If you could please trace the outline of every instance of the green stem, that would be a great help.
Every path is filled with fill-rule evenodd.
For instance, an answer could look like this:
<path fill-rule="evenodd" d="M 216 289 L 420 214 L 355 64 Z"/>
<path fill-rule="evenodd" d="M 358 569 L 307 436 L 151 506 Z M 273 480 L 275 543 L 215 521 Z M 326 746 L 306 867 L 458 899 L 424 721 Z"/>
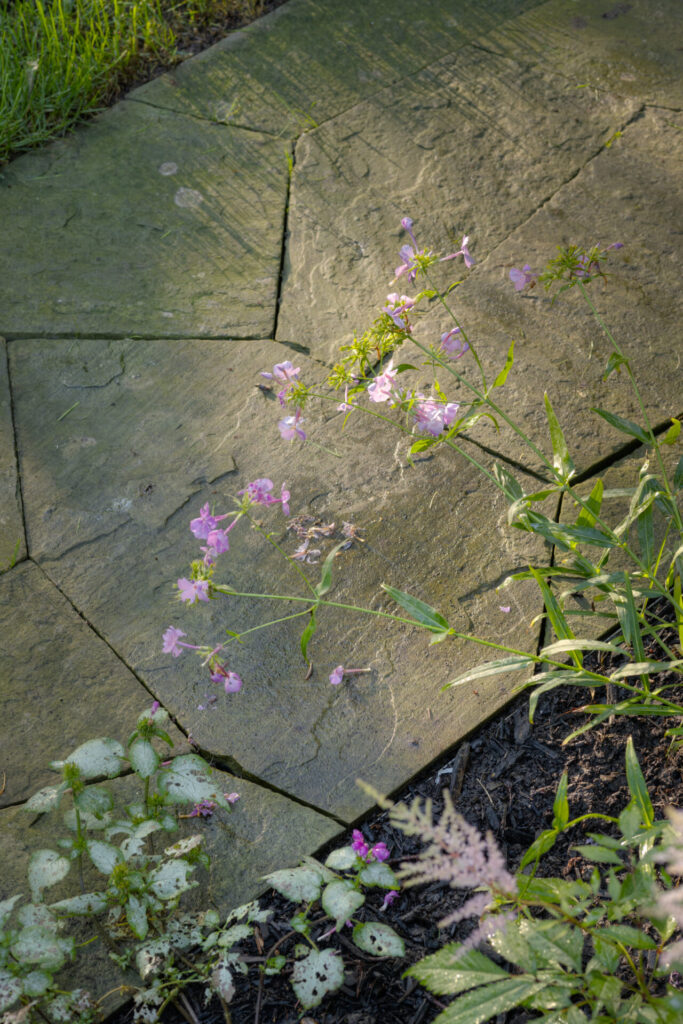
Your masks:
<path fill-rule="evenodd" d="M 463 339 L 467 344 L 475 360 L 481 376 L 483 387 L 486 392 L 487 386 L 485 372 L 475 347 L 466 334 L 464 329 L 458 320 L 453 310 L 446 301 L 440 289 L 436 288 L 428 272 L 425 269 L 425 276 L 437 295 L 439 301 L 455 324 L 459 331 Z"/>
<path fill-rule="evenodd" d="M 258 524 L 249 513 L 245 512 L 245 516 L 249 521 L 254 529 L 274 548 L 275 548 L 287 563 L 294 569 L 304 582 L 308 589 L 315 595 L 315 589 L 306 575 L 301 568 L 273 538 L 271 534 L 265 532 Z"/>

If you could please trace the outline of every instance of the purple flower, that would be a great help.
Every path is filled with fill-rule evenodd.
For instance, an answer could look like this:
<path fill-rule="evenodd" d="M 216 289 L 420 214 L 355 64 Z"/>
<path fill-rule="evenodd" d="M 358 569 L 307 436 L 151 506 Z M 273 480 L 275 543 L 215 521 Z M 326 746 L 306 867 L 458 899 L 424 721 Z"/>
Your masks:
<path fill-rule="evenodd" d="M 469 348 L 469 344 L 461 336 L 462 332 L 460 327 L 456 327 L 441 335 L 440 346 L 441 350 L 454 359 L 458 359 L 462 357 Z"/>
<path fill-rule="evenodd" d="M 239 801 L 241 797 L 237 792 L 232 792 L 234 793 L 224 794 L 226 800 L 232 805 Z"/>
<path fill-rule="evenodd" d="M 202 539 L 206 539 L 210 531 L 216 528 L 218 520 L 210 514 L 210 507 L 208 501 L 200 510 L 200 514 L 198 518 L 192 520 L 190 524 L 190 528 L 195 537 Z"/>
<path fill-rule="evenodd" d="M 194 804 L 193 808 L 188 817 L 210 817 L 214 812 L 216 807 L 215 803 L 207 799 L 204 799 Z"/>
<path fill-rule="evenodd" d="M 321 554 L 321 549 L 309 549 L 310 540 L 308 537 L 297 549 L 292 555 L 292 559 L 301 562 L 305 562 L 309 564 L 316 564 Z"/>
<path fill-rule="evenodd" d="M 357 855 L 365 860 L 369 852 L 369 848 L 362 833 L 358 830 L 353 830 L 353 837 L 352 848 Z"/>
<path fill-rule="evenodd" d="M 302 410 L 298 408 L 294 416 L 288 416 L 279 421 L 278 426 L 281 436 L 285 440 L 293 441 L 298 437 L 302 440 L 306 440 L 306 434 L 298 425 L 303 422 Z"/>
<path fill-rule="evenodd" d="M 415 250 L 417 250 L 417 243 L 414 235 L 412 230 L 413 226 L 413 221 L 410 217 L 405 217 L 401 219 L 401 225 L 403 228 L 409 235 L 413 243 Z"/>
<path fill-rule="evenodd" d="M 511 610 L 511 606 L 499 606 L 499 610 L 504 613 L 506 614 L 510 612 Z"/>
<path fill-rule="evenodd" d="M 392 398 L 397 371 L 392 369 L 393 359 L 390 360 L 382 374 L 376 376 L 367 389 L 368 396 L 371 401 L 378 403 L 384 402 Z"/>
<path fill-rule="evenodd" d="M 338 665 L 329 676 L 329 680 L 332 685 L 338 685 L 342 682 L 344 674 L 344 670 L 342 665 Z"/>
<path fill-rule="evenodd" d="M 173 657 L 179 657 L 182 653 L 182 647 L 187 646 L 179 642 L 181 637 L 186 635 L 184 632 L 173 627 L 168 627 L 163 634 L 163 653 L 171 653 Z"/>
<path fill-rule="evenodd" d="M 273 481 L 267 478 L 259 478 L 247 484 L 246 488 L 238 492 L 238 494 L 246 494 L 253 503 L 266 505 L 271 504 L 277 500 L 270 493 L 273 488 Z"/>
<path fill-rule="evenodd" d="M 516 268 L 512 268 L 509 273 L 509 277 L 513 284 L 516 291 L 520 291 L 531 284 L 535 283 L 538 275 L 532 271 L 529 264 L 525 264 L 522 270 Z"/>
<path fill-rule="evenodd" d="M 415 424 L 418 431 L 429 435 L 436 438 L 455 421 L 459 407 L 459 403 L 442 403 L 433 398 L 426 399 L 418 393 L 419 400 L 414 411 Z"/>
<path fill-rule="evenodd" d="M 286 485 L 283 481 L 281 488 L 281 496 L 280 500 L 282 507 L 283 513 L 287 518 L 290 514 L 289 500 L 291 496 L 289 491 L 286 489 Z"/>
<path fill-rule="evenodd" d="M 180 592 L 180 600 L 185 601 L 191 604 L 198 600 L 208 602 L 209 600 L 207 580 L 189 580 L 185 578 L 181 578 L 177 580 L 177 585 Z"/>
<path fill-rule="evenodd" d="M 410 281 L 415 281 L 417 274 L 417 263 L 415 259 L 415 250 L 409 245 L 404 245 L 399 251 L 399 257 L 401 261 L 401 265 L 395 270 L 395 278 L 401 277 L 404 273 L 408 273 Z"/>
<path fill-rule="evenodd" d="M 468 246 L 469 238 L 466 234 L 462 239 L 461 248 L 457 251 L 441 258 L 441 262 L 450 260 L 462 255 L 467 269 L 471 269 L 475 263 L 469 251 Z"/>
<path fill-rule="evenodd" d="M 237 673 L 230 671 L 218 661 L 214 661 L 213 667 L 214 671 L 209 675 L 213 683 L 222 683 L 226 693 L 234 693 L 238 692 L 242 689 L 243 683 L 242 679 Z"/>
<path fill-rule="evenodd" d="M 261 372 L 261 376 L 268 379 L 275 379 L 283 383 L 291 383 L 299 379 L 300 367 L 294 367 L 291 361 L 287 361 L 275 365 L 272 373 L 268 372 Z"/>
<path fill-rule="evenodd" d="M 382 308 L 382 312 L 390 316 L 398 328 L 407 332 L 412 330 L 403 315 L 415 305 L 415 301 L 409 297 L 404 295 L 399 296 L 398 293 L 392 293 L 387 296 L 387 305 Z"/>
<path fill-rule="evenodd" d="M 160 702 L 155 700 L 152 705 L 150 713 L 150 719 L 152 719 L 157 711 L 159 710 L 160 706 Z"/>
<path fill-rule="evenodd" d="M 345 390 L 344 401 L 337 406 L 337 411 L 346 412 L 351 411 L 355 407 L 348 403 L 348 394 L 349 386 L 347 383 Z"/>
<path fill-rule="evenodd" d="M 394 890 L 391 890 L 385 895 L 383 903 L 380 909 L 380 912 L 385 911 L 390 905 L 394 903 L 398 896 L 398 891 Z"/>
<path fill-rule="evenodd" d="M 381 862 L 387 860 L 391 853 L 384 842 L 379 842 L 373 846 L 370 852 L 371 856 L 375 858 L 376 860 Z"/>

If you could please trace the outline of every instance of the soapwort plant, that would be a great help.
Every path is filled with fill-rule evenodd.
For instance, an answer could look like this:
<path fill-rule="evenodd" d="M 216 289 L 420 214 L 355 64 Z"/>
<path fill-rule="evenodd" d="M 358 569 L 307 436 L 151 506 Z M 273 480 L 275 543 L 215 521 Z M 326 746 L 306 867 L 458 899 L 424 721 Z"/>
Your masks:
<path fill-rule="evenodd" d="M 596 813 L 570 820 L 567 773 L 562 775 L 554 802 L 552 827 L 541 833 L 525 854 L 515 874 L 510 873 L 492 835 L 484 837 L 455 811 L 446 789 L 441 819 L 433 820 L 431 802 L 393 805 L 369 787 L 363 786 L 388 812 L 391 824 L 409 836 L 417 836 L 425 846 L 416 859 L 401 864 L 396 874 L 405 887 L 438 882 L 473 895 L 438 925 L 443 928 L 473 920 L 473 929 L 463 941 L 449 943 L 405 971 L 436 995 L 456 996 L 433 1024 L 464 1024 L 492 1020 L 518 1006 L 534 1014 L 530 1019 L 565 1024 L 585 1024 L 586 1019 L 606 1024 L 676 1024 L 683 1010 L 680 975 L 671 971 L 683 963 L 683 943 L 673 940 L 683 919 L 683 901 L 670 876 L 683 872 L 683 814 L 670 811 L 670 825 L 657 821 L 631 738 L 626 746 L 626 773 L 631 799 L 618 818 Z M 583 879 L 537 877 L 539 861 L 562 835 L 592 819 L 603 830 L 588 833 L 588 842 L 573 847 L 588 864 Z"/>

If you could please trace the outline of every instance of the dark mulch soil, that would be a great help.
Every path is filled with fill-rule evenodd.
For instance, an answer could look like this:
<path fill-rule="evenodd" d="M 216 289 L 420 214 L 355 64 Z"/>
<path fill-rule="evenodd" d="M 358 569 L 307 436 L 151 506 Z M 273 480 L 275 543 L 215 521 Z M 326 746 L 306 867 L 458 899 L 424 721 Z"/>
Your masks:
<path fill-rule="evenodd" d="M 562 741 L 587 718 L 579 709 L 590 691 L 568 687 L 555 690 L 540 701 L 533 727 L 528 724 L 528 698 L 523 694 L 468 739 L 447 762 L 411 784 L 396 798 L 408 803 L 416 796 L 432 799 L 437 815 L 443 807 L 442 791 L 449 788 L 459 813 L 482 830 L 491 830 L 513 868 L 538 833 L 551 825 L 554 796 L 563 770 L 568 771 L 570 818 L 594 811 L 617 816 L 630 800 L 624 766 L 626 740 L 631 734 L 657 816 L 661 818 L 667 805 L 683 806 L 682 758 L 671 751 L 665 730 L 681 723 L 676 718 L 623 716 L 605 722 L 563 747 Z M 319 1008 L 303 1016 L 287 980 L 289 966 L 282 975 L 260 978 L 257 969 L 240 979 L 230 1010 L 232 1024 L 392 1024 L 428 1024 L 447 1004 L 400 975 L 409 965 L 469 931 L 466 923 L 441 932 L 436 924 L 463 901 L 463 894 L 437 884 L 403 890 L 395 903 L 380 915 L 381 893 L 368 896 L 369 917 L 386 919 L 406 941 L 406 961 L 376 960 L 358 951 L 343 933 L 327 941 L 344 955 L 346 981 L 340 992 L 326 998 Z M 266 925 L 260 925 L 257 941 L 242 944 L 246 957 L 269 955 L 276 944 L 278 953 L 289 954 L 298 938 L 287 924 L 295 906 L 273 893 L 268 902 L 275 913 Z M 584 840 L 586 831 L 610 831 L 589 821 L 562 838 L 542 860 L 539 874 L 569 878 L 587 876 L 592 867 L 570 848 Z M 368 819 L 361 827 L 371 842 L 384 841 L 390 849 L 392 866 L 418 853 L 419 842 L 390 827 L 385 812 Z M 203 1006 L 201 990 L 187 994 L 200 1024 L 218 1024 L 226 1019 L 219 1005 Z M 529 1018 L 515 1010 L 503 1018 L 507 1024 L 516 1024 Z M 184 1019 L 174 1011 L 167 1016 L 168 1024 L 179 1024 Z M 130 1014 L 117 1016 L 115 1024 L 129 1024 Z M 681 701 L 683 692 L 670 691 L 670 699 Z"/>

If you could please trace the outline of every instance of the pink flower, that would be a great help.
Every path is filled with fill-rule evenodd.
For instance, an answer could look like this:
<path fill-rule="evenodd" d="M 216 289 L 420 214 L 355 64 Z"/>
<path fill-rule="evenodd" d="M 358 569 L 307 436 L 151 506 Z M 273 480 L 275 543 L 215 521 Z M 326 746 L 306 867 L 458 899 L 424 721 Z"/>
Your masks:
<path fill-rule="evenodd" d="M 275 379 L 283 383 L 291 383 L 299 379 L 300 367 L 294 367 L 290 360 L 274 365 L 273 373 L 267 372 L 261 372 L 261 376 L 268 379 Z"/>
<path fill-rule="evenodd" d="M 417 249 L 417 245 L 415 237 L 412 230 L 413 226 L 413 221 L 410 217 L 405 217 L 401 219 L 401 225 L 403 228 L 409 235 L 411 239 L 416 251 Z"/>
<path fill-rule="evenodd" d="M 273 488 L 273 481 L 267 478 L 260 478 L 247 484 L 246 488 L 238 492 L 239 495 L 246 494 L 253 503 L 266 505 L 271 504 L 276 500 L 270 493 Z"/>
<path fill-rule="evenodd" d="M 458 359 L 465 354 L 469 348 L 469 344 L 461 337 L 461 327 L 456 327 L 441 335 L 440 346 L 441 350 L 454 359 Z"/>
<path fill-rule="evenodd" d="M 337 411 L 345 412 L 350 411 L 355 407 L 348 403 L 348 392 L 349 388 L 348 383 L 345 388 L 345 392 L 344 401 L 337 406 Z"/>
<path fill-rule="evenodd" d="M 398 891 L 394 890 L 391 890 L 385 895 L 383 903 L 380 909 L 380 912 L 385 911 L 390 905 L 394 903 L 398 896 Z"/>
<path fill-rule="evenodd" d="M 287 517 L 290 515 L 290 509 L 289 505 L 290 493 L 286 488 L 286 484 L 283 482 L 281 489 L 281 496 L 280 500 L 282 507 L 283 514 Z"/>
<path fill-rule="evenodd" d="M 376 860 L 381 862 L 386 860 L 389 858 L 390 854 L 389 850 L 384 842 L 380 842 L 374 845 L 370 852 L 371 856 L 375 858 Z"/>
<path fill-rule="evenodd" d="M 224 794 L 226 800 L 232 805 L 233 805 L 241 799 L 240 794 L 234 792 L 229 794 Z"/>
<path fill-rule="evenodd" d="M 198 518 L 192 520 L 190 524 L 190 528 L 195 537 L 202 539 L 206 539 L 210 531 L 215 529 L 218 519 L 211 515 L 208 501 L 200 510 L 200 514 Z"/>
<path fill-rule="evenodd" d="M 520 291 L 531 284 L 535 283 L 538 275 L 532 271 L 529 264 L 525 264 L 522 270 L 516 268 L 512 268 L 509 273 L 509 277 L 513 284 L 516 291 Z"/>
<path fill-rule="evenodd" d="M 188 817 L 197 817 L 199 816 L 208 817 L 212 816 L 216 808 L 216 804 L 208 799 L 204 799 L 194 804 L 193 808 Z"/>
<path fill-rule="evenodd" d="M 367 391 L 370 400 L 377 403 L 384 402 L 392 398 L 397 371 L 392 369 L 393 359 L 388 363 L 386 368 L 383 373 L 375 377 L 372 383 L 368 386 Z"/>
<path fill-rule="evenodd" d="M 152 705 L 150 713 L 150 720 L 152 719 L 160 707 L 160 702 L 155 700 Z"/>
<path fill-rule="evenodd" d="M 415 305 L 415 301 L 407 296 L 403 295 L 399 296 L 398 293 L 392 293 L 387 296 L 388 303 L 381 311 L 391 317 L 397 327 L 402 330 L 410 332 L 411 328 L 403 315 Z"/>
<path fill-rule="evenodd" d="M 285 440 L 294 441 L 297 437 L 302 440 L 306 440 L 306 434 L 300 427 L 300 423 L 304 422 L 301 409 L 298 408 L 294 416 L 288 416 L 279 421 L 278 426 L 281 436 Z"/>
<path fill-rule="evenodd" d="M 470 269 L 473 267 L 475 262 L 470 253 L 468 247 L 469 237 L 464 235 L 461 244 L 461 248 L 457 251 L 441 258 L 441 262 L 450 260 L 458 257 L 462 255 L 467 268 Z"/>
<path fill-rule="evenodd" d="M 369 852 L 369 848 L 362 833 L 358 830 L 353 830 L 353 837 L 352 848 L 358 856 L 364 859 L 366 858 Z"/>
<path fill-rule="evenodd" d="M 338 665 L 333 671 L 330 675 L 329 680 L 332 685 L 338 685 L 343 681 L 344 670 L 342 665 Z"/>
<path fill-rule="evenodd" d="M 426 399 L 421 395 L 416 396 L 422 400 L 418 402 L 414 411 L 415 424 L 418 431 L 429 435 L 436 438 L 455 421 L 459 407 L 458 403 L 442 403 L 433 398 Z"/>
<path fill-rule="evenodd" d="M 226 693 L 234 693 L 238 692 L 242 689 L 243 683 L 242 679 L 237 673 L 230 671 L 217 660 L 212 666 L 214 670 L 210 677 L 213 683 L 222 683 Z"/>
<path fill-rule="evenodd" d="M 310 539 L 307 538 L 292 555 L 292 559 L 301 562 L 305 562 L 309 564 L 316 564 L 321 554 L 321 549 L 309 549 Z"/>
<path fill-rule="evenodd" d="M 181 637 L 186 635 L 184 632 L 173 627 L 168 627 L 163 635 L 163 653 L 171 653 L 173 657 L 179 657 L 182 653 L 182 647 L 187 646 L 179 642 Z"/>
<path fill-rule="evenodd" d="M 399 251 L 399 257 L 401 261 L 401 265 L 395 270 L 395 278 L 401 277 L 404 273 L 408 273 L 410 281 L 415 281 L 417 274 L 417 263 L 415 259 L 415 250 L 409 245 L 404 245 Z"/>
<path fill-rule="evenodd" d="M 209 584 L 207 580 L 189 580 L 185 578 L 181 578 L 177 580 L 177 585 L 180 592 L 180 600 L 185 601 L 192 605 L 197 600 L 209 602 L 208 588 Z"/>

